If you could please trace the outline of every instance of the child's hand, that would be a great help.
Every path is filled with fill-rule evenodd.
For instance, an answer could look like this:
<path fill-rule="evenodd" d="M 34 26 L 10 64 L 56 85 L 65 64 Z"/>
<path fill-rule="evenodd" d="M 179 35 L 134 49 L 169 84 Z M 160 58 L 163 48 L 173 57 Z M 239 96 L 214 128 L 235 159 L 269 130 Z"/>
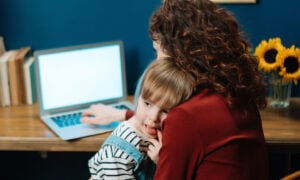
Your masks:
<path fill-rule="evenodd" d="M 157 134 L 158 135 L 158 139 L 151 139 L 149 140 L 151 143 L 148 148 L 148 149 L 147 153 L 151 160 L 157 164 L 159 157 L 159 152 L 161 148 L 162 144 L 162 135 L 161 131 L 158 131 Z"/>
<path fill-rule="evenodd" d="M 123 110 L 117 109 L 113 107 L 102 104 L 95 104 L 97 105 L 92 105 L 86 110 L 82 112 L 81 122 L 83 123 L 92 124 L 97 124 L 104 125 L 109 124 L 114 121 L 117 120 L 121 120 L 119 121 L 125 120 L 125 118 L 126 110 Z"/>

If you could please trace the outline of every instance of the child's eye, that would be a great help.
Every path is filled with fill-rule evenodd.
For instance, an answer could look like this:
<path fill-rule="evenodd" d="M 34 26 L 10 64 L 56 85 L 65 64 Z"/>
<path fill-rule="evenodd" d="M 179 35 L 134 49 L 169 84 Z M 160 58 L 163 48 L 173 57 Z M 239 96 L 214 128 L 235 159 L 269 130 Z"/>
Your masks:
<path fill-rule="evenodd" d="M 151 106 L 151 104 L 149 102 L 145 101 L 144 102 L 147 107 Z"/>
<path fill-rule="evenodd" d="M 168 114 L 170 112 L 168 111 L 170 110 L 166 109 L 162 111 L 164 114 Z"/>

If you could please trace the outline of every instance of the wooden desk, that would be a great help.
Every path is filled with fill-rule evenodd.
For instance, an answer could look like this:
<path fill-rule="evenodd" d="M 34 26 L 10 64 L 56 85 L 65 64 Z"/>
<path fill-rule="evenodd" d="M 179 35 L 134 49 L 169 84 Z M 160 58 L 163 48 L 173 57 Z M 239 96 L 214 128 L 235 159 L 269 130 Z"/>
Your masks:
<path fill-rule="evenodd" d="M 38 112 L 38 105 L 37 104 L 30 106 L 24 106 L 2 107 L 0 109 L 0 150 L 31 151 L 66 151 L 89 152 L 96 152 L 100 146 L 110 133 L 107 133 L 70 141 L 63 141 L 58 137 L 39 119 Z M 269 146 L 274 147 L 291 147 L 297 146 L 300 150 L 300 98 L 291 99 L 291 103 L 290 107 L 284 110 L 269 108 L 261 111 L 261 115 L 263 120 L 263 126 L 266 139 Z"/>
<path fill-rule="evenodd" d="M 273 150 L 277 149 L 281 151 L 284 150 L 295 151 L 300 152 L 300 98 L 292 98 L 290 106 L 287 108 L 282 109 L 274 108 L 269 107 L 261 111 L 261 115 L 263 126 L 265 137 L 269 148 Z"/>
<path fill-rule="evenodd" d="M 92 136 L 80 139 L 68 141 L 61 140 L 58 136 L 39 119 L 38 105 L 37 103 L 33 105 L 5 107 L 0 108 L 0 150 L 32 151 L 82 151 L 80 152 L 89 151 L 95 151 L 100 148 L 101 144 L 110 133 L 106 133 L 101 135 Z"/>

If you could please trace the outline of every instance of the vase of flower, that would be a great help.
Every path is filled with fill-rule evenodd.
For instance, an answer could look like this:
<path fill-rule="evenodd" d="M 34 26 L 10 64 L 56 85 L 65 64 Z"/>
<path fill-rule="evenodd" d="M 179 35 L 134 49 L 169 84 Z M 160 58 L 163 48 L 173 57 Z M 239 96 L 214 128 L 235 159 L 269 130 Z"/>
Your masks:
<path fill-rule="evenodd" d="M 268 91 L 270 99 L 270 106 L 278 108 L 284 108 L 289 106 L 290 102 L 291 93 L 291 89 L 292 83 L 297 84 L 300 77 L 300 49 L 293 45 L 289 48 L 284 47 L 282 43 L 280 38 L 270 38 L 268 41 L 264 40 L 257 46 L 254 53 L 258 60 L 258 69 L 261 70 L 264 75 L 267 75 L 268 79 L 267 83 L 269 91 Z"/>
<path fill-rule="evenodd" d="M 270 101 L 270 106 L 274 107 L 275 108 L 284 108 L 289 106 L 290 104 L 291 90 L 292 84 L 289 82 L 282 82 L 281 78 L 271 77 L 268 84 Z"/>

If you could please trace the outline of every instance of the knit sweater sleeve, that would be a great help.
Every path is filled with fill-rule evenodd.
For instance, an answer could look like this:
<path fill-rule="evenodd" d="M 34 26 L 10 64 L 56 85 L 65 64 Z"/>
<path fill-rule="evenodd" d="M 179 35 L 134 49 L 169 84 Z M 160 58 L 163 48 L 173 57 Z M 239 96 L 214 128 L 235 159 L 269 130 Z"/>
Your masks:
<path fill-rule="evenodd" d="M 132 110 L 127 110 L 125 116 L 125 120 L 127 120 L 133 116 L 135 112 Z"/>
<path fill-rule="evenodd" d="M 178 109 L 169 114 L 168 117 L 165 121 L 163 129 L 162 140 L 162 147 L 159 154 L 159 162 L 158 162 L 155 176 L 154 180 L 177 179 L 193 179 L 193 171 L 194 167 L 191 167 L 194 165 L 198 158 L 202 158 L 200 153 L 198 153 L 199 149 L 202 150 L 201 139 L 195 135 L 197 128 L 193 122 L 189 122 L 190 117 L 183 109 Z M 191 139 L 189 138 L 194 137 Z"/>

